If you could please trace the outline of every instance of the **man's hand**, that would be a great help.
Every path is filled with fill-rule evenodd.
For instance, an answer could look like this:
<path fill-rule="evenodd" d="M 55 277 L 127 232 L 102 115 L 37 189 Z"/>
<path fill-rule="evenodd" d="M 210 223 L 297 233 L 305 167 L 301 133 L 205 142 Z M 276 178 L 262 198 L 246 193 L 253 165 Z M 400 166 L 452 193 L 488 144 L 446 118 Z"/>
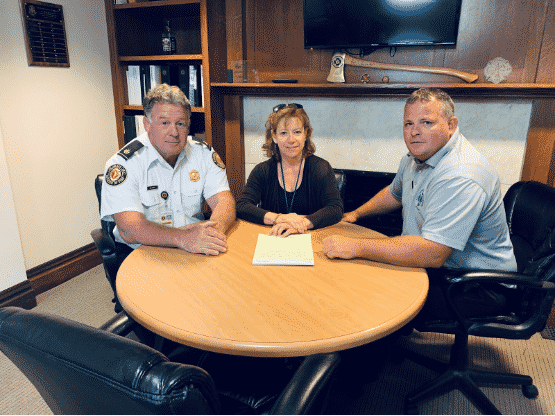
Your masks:
<path fill-rule="evenodd" d="M 355 210 L 350 212 L 346 213 L 343 214 L 342 220 L 346 222 L 353 223 L 355 223 L 358 219 L 359 217 Z"/>
<path fill-rule="evenodd" d="M 214 256 L 227 251 L 226 236 L 216 228 L 216 223 L 213 221 L 204 221 L 206 222 L 193 223 L 179 229 L 183 231 L 180 236 L 176 239 L 177 247 L 192 253 L 199 253 Z"/>
<path fill-rule="evenodd" d="M 331 259 L 335 258 L 348 259 L 354 258 L 359 256 L 359 252 L 360 245 L 358 240 L 340 236 L 338 235 L 334 235 L 324 239 L 322 243 L 323 243 L 323 251 L 326 256 Z"/>

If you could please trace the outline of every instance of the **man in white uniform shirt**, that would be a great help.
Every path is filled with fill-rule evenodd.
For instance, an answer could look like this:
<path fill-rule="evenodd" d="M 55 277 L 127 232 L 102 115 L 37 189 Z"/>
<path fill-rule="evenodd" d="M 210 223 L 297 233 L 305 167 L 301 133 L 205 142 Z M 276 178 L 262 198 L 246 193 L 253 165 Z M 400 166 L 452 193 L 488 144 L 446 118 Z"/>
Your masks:
<path fill-rule="evenodd" d="M 200 253 L 208 255 L 217 255 L 227 250 L 226 231 L 235 219 L 235 202 L 229 188 L 224 165 L 217 153 L 205 143 L 188 138 L 191 112 L 189 101 L 178 87 L 162 84 L 150 90 L 143 100 L 145 133 L 136 138 L 106 162 L 104 183 L 102 187 L 101 219 L 115 222 L 114 236 L 117 242 L 129 246 L 128 252 L 142 244 L 155 246 L 176 247 L 192 253 Z M 202 208 L 205 200 L 212 211 L 209 221 L 204 221 Z"/>

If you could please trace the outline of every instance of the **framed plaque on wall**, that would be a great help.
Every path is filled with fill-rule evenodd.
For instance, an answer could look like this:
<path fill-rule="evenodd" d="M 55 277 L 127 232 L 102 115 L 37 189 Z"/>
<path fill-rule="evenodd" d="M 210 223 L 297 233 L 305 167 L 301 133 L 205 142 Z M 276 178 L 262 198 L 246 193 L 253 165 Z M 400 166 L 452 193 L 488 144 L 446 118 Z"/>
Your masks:
<path fill-rule="evenodd" d="M 66 36 L 63 10 L 63 6 L 55 4 L 34 0 L 21 0 L 21 10 L 28 62 L 29 67 L 30 66 L 70 67 Z"/>

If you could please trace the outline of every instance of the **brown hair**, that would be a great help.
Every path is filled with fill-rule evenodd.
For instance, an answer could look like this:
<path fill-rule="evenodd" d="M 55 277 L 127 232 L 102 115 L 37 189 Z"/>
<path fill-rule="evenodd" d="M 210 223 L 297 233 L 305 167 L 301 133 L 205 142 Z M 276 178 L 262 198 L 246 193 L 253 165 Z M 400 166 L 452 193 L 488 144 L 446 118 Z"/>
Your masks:
<path fill-rule="evenodd" d="M 448 120 L 454 116 L 455 112 L 454 103 L 450 96 L 445 92 L 438 88 L 422 88 L 415 91 L 406 99 L 405 108 L 409 105 L 413 104 L 418 101 L 429 102 L 436 100 L 441 103 L 444 109 L 443 113 L 444 117 Z"/>
<path fill-rule="evenodd" d="M 305 158 L 314 154 L 316 149 L 311 139 L 313 129 L 311 127 L 309 118 L 304 109 L 300 108 L 295 105 L 287 105 L 279 110 L 270 114 L 265 125 L 266 129 L 265 138 L 265 142 L 261 148 L 265 151 L 268 158 L 273 158 L 277 161 L 281 160 L 281 156 L 277 144 L 273 141 L 272 134 L 275 134 L 279 124 L 283 119 L 286 122 L 293 118 L 297 118 L 301 123 L 306 133 L 306 139 L 302 153 L 303 157 Z"/>

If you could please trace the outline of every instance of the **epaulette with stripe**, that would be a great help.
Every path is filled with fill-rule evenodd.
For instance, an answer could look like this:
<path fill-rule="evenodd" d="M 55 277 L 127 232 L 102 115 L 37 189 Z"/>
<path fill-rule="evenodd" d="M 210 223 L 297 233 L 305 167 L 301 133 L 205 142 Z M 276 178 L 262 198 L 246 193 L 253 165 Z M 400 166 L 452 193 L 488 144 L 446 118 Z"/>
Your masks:
<path fill-rule="evenodd" d="M 207 150 L 212 150 L 211 146 L 209 145 L 203 140 L 194 136 L 193 135 L 192 139 L 199 144 L 206 146 L 209 149 Z"/>
<path fill-rule="evenodd" d="M 122 156 L 125 160 L 128 160 L 133 154 L 144 146 L 139 140 L 134 140 L 121 149 L 118 153 L 118 155 Z"/>

